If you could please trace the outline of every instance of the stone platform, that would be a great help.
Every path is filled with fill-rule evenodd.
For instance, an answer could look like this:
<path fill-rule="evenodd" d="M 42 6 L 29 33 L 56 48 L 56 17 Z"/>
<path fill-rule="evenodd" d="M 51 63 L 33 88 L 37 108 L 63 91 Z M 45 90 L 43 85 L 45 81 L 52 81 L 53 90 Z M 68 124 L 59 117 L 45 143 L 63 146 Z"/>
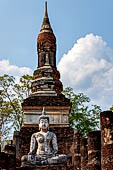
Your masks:
<path fill-rule="evenodd" d="M 38 166 L 36 167 L 30 166 L 15 168 L 18 170 L 74 170 L 74 168 L 72 167 L 70 167 L 66 165 L 44 165 L 42 166 Z"/>

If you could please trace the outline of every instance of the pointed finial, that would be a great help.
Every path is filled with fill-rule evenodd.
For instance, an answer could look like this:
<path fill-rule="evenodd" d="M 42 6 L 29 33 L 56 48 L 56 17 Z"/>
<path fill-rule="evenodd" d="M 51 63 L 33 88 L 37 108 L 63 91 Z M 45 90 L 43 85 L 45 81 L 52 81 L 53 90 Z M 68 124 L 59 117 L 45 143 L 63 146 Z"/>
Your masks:
<path fill-rule="evenodd" d="M 47 7 L 47 1 L 45 1 L 45 14 L 41 28 L 40 33 L 45 32 L 53 33 L 53 31 L 50 24 L 48 16 Z"/>
<path fill-rule="evenodd" d="M 49 18 L 48 17 L 47 6 L 47 1 L 45 1 L 45 17 Z"/>
<path fill-rule="evenodd" d="M 46 111 L 45 113 L 45 108 L 43 106 L 42 115 L 45 115 Z"/>

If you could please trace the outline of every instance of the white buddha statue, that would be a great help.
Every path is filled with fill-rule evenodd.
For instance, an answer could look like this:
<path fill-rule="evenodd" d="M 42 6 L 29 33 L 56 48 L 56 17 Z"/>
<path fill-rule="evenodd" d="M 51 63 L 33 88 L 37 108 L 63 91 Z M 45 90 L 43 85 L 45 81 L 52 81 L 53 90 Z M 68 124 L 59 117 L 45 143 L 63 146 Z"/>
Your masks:
<path fill-rule="evenodd" d="M 33 134 L 31 138 L 30 149 L 30 153 L 29 151 L 28 155 L 23 156 L 21 160 L 22 162 L 22 166 L 29 165 L 35 165 L 52 164 L 65 164 L 67 159 L 67 156 L 65 155 L 56 155 L 56 154 L 58 151 L 57 140 L 56 135 L 48 130 L 49 126 L 49 117 L 45 115 L 45 111 L 43 107 L 42 115 L 39 118 L 39 132 Z"/>

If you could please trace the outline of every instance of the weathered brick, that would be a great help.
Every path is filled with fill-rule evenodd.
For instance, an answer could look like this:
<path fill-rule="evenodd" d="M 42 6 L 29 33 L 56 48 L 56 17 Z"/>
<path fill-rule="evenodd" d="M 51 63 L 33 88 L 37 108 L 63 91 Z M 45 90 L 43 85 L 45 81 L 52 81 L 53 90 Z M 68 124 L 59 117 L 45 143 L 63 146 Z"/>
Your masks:
<path fill-rule="evenodd" d="M 80 142 L 80 146 L 81 160 L 81 170 L 87 170 L 88 168 L 88 145 L 87 138 L 81 138 Z"/>
<path fill-rule="evenodd" d="M 109 111 L 104 111 L 106 112 L 102 112 L 100 115 L 101 127 L 101 156 L 102 170 L 113 170 L 113 112 Z"/>
<path fill-rule="evenodd" d="M 92 131 L 88 133 L 88 170 L 101 170 L 101 138 L 100 131 Z"/>

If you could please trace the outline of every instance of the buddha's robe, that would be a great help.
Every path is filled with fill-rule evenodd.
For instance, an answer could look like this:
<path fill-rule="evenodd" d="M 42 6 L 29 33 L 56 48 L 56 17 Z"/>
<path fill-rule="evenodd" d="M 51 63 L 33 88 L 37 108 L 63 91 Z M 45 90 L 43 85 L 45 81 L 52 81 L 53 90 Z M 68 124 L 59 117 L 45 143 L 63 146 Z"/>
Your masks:
<path fill-rule="evenodd" d="M 37 154 L 35 155 L 41 157 L 46 156 L 52 156 L 56 154 L 58 152 L 57 139 L 55 134 L 51 132 L 48 131 L 45 133 L 38 132 L 33 134 L 31 138 L 30 149 L 30 153 L 28 154 Z"/>

